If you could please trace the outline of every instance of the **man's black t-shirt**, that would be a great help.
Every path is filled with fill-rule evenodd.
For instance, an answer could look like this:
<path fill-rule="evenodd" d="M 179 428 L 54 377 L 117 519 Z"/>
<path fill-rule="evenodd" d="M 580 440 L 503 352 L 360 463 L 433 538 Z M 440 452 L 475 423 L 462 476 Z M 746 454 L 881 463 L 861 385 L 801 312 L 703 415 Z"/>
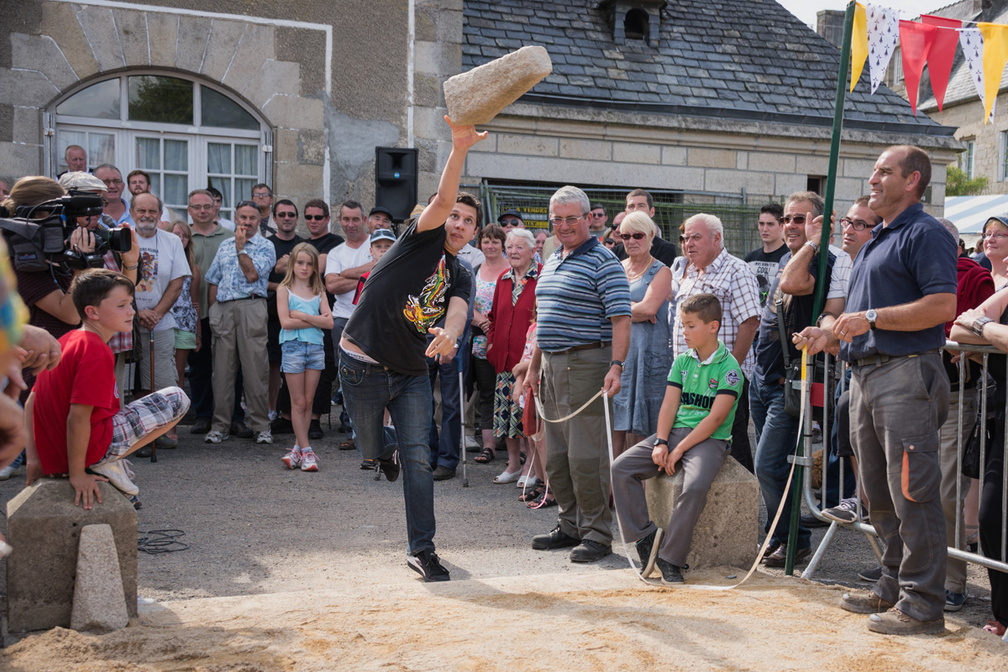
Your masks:
<path fill-rule="evenodd" d="M 451 297 L 458 297 L 469 303 L 472 283 L 470 274 L 462 268 L 457 258 L 444 249 L 446 234 L 444 226 L 418 233 L 414 223 L 393 245 L 372 270 L 361 292 L 359 301 L 343 332 L 344 336 L 374 360 L 398 373 L 406 375 L 428 375 L 424 352 L 427 346 L 427 330 L 444 317 Z"/>
<path fill-rule="evenodd" d="M 320 237 L 315 239 L 310 238 L 304 242 L 308 242 L 317 250 L 319 254 L 328 254 L 334 248 L 345 241 L 339 234 L 327 233 Z M 320 271 L 322 275 L 326 274 L 324 266 Z"/>
<path fill-rule="evenodd" d="M 276 259 L 278 260 L 283 256 L 289 254 L 297 244 L 304 242 L 306 240 L 296 235 L 290 240 L 284 240 L 279 238 L 275 235 L 267 236 L 267 240 L 271 242 L 274 246 L 276 251 Z M 268 281 L 272 283 L 280 283 L 284 278 L 286 274 L 277 272 L 274 267 L 269 274 Z M 275 295 L 275 289 L 269 293 Z"/>
<path fill-rule="evenodd" d="M 744 257 L 744 261 L 750 266 L 757 277 L 760 289 L 760 306 L 765 305 L 770 286 L 778 273 L 780 261 L 788 251 L 787 246 L 782 242 L 776 250 L 768 253 L 764 251 L 762 247 L 752 251 Z"/>

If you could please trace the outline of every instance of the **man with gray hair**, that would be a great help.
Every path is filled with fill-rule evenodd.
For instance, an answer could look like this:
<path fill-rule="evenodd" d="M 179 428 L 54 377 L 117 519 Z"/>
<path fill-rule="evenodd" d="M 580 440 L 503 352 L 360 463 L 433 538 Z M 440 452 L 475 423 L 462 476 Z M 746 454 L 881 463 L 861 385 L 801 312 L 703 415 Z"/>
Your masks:
<path fill-rule="evenodd" d="M 617 258 L 589 233 L 590 204 L 586 193 L 574 186 L 563 186 L 551 197 L 549 207 L 550 221 L 561 248 L 548 257 L 535 291 L 538 304 L 537 341 L 524 386 L 540 389 L 545 419 L 554 420 L 576 414 L 563 422 L 546 422 L 546 474 L 559 508 L 559 521 L 551 532 L 533 537 L 532 549 L 543 550 L 574 547 L 570 555 L 571 562 L 595 562 L 611 553 L 610 483 L 603 404 L 609 400 L 596 399 L 600 386 L 610 399 L 620 390 L 620 379 L 629 345 L 631 314 L 628 278 Z"/>
<path fill-rule="evenodd" d="M 740 364 L 746 379 L 740 397 L 732 430 L 731 455 L 750 472 L 754 471 L 752 452 L 748 435 L 749 414 L 748 405 L 748 390 L 754 366 L 754 359 L 751 347 L 757 331 L 760 311 L 759 288 L 756 276 L 749 265 L 728 253 L 723 244 L 723 225 L 717 216 L 701 213 L 685 220 L 683 251 L 689 263 L 684 276 L 679 282 L 676 300 L 680 302 L 691 296 L 706 293 L 715 295 L 721 303 L 723 314 L 719 334 L 721 340 Z M 680 315 L 676 311 L 671 317 L 673 359 L 688 350 L 684 337 Z"/>
<path fill-rule="evenodd" d="M 152 357 L 139 367 L 141 386 L 144 394 L 177 384 L 177 368 L 175 362 L 174 318 L 172 308 L 181 292 L 185 278 L 191 274 L 179 236 L 157 228 L 163 204 L 157 196 L 147 191 L 135 195 L 131 204 L 131 212 L 138 238 L 139 254 L 135 296 L 143 357 Z M 156 447 L 163 447 L 169 440 L 160 436 L 155 442 Z"/>
<path fill-rule="evenodd" d="M 814 192 L 799 192 L 789 196 L 781 220 L 788 252 L 781 260 L 780 272 L 771 282 L 768 298 L 762 312 L 755 354 L 755 367 L 749 399 L 757 443 L 755 465 L 768 515 L 766 530 L 772 538 L 763 561 L 768 567 L 784 567 L 786 558 L 788 530 L 791 513 L 790 490 L 785 491 L 789 470 L 788 456 L 793 452 L 798 438 L 798 419 L 785 411 L 785 386 L 788 363 L 801 356 L 791 341 L 791 336 L 814 324 L 817 316 L 813 314 L 816 282 L 825 282 L 828 289 L 823 314 L 839 315 L 843 311 L 844 291 L 831 283 L 836 256 L 828 251 L 826 275 L 818 278 L 818 242 L 806 238 L 806 223 L 823 213 L 823 198 Z M 804 561 L 811 553 L 811 534 L 809 528 L 799 524 L 795 562 Z M 787 282 L 785 276 L 791 263 L 806 267 L 810 283 Z M 771 530 L 770 524 L 783 499 L 784 509 L 777 526 Z"/>

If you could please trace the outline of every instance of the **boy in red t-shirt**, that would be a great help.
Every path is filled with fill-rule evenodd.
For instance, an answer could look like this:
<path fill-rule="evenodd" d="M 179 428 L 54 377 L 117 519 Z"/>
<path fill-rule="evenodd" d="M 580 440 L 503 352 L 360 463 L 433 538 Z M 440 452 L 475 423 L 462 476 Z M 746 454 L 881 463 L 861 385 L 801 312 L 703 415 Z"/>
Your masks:
<path fill-rule="evenodd" d="M 376 264 L 395 242 L 396 238 L 393 232 L 388 229 L 377 229 L 370 235 L 370 252 L 373 262 Z M 362 290 L 370 272 L 370 271 L 361 274 L 359 278 L 353 301 L 353 305 L 357 305 Z"/>
<path fill-rule="evenodd" d="M 131 403 L 121 410 L 114 372 L 114 356 L 107 342 L 117 333 L 132 332 L 134 283 L 119 273 L 105 269 L 91 269 L 77 275 L 69 289 L 75 306 L 82 318 L 82 326 L 59 339 L 62 350 L 62 359 L 55 369 L 40 373 L 24 411 L 32 420 L 27 426 L 27 459 L 28 485 L 41 476 L 68 475 L 75 492 L 74 505 L 82 503 L 84 509 L 91 509 L 94 501 L 102 502 L 97 482 L 108 481 L 129 497 L 135 507 L 139 509 L 138 491 L 124 457 L 171 429 L 189 409 L 189 399 L 179 387 L 169 387 Z"/>

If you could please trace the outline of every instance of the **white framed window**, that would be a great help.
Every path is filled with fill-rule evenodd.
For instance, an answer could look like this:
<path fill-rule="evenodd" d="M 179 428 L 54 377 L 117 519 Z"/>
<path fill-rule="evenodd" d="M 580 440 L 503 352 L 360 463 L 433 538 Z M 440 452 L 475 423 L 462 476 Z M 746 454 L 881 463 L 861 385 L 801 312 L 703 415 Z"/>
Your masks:
<path fill-rule="evenodd" d="M 168 74 L 148 71 L 131 71 L 105 80 L 89 83 L 64 97 L 46 112 L 47 125 L 54 130 L 48 139 L 48 169 L 54 176 L 66 170 L 64 155 L 67 147 L 76 144 L 87 149 L 89 169 L 106 162 L 116 165 L 125 177 L 130 171 L 139 168 L 151 174 L 151 190 L 160 196 L 167 206 L 184 214 L 189 190 L 213 186 L 223 193 L 222 216 L 230 218 L 235 202 L 248 198 L 255 182 L 270 182 L 271 131 L 255 111 L 214 85 L 175 73 Z"/>
<path fill-rule="evenodd" d="M 966 150 L 959 154 L 959 168 L 965 175 L 968 180 L 974 177 L 975 139 L 963 140 L 966 144 Z"/>
<path fill-rule="evenodd" d="M 1001 131 L 999 134 L 999 155 L 1000 159 L 998 162 L 998 181 L 1004 181 L 1008 180 L 1008 131 Z"/>
<path fill-rule="evenodd" d="M 896 48 L 893 52 L 886 73 L 885 82 L 887 86 L 894 90 L 904 86 L 904 78 L 902 57 L 900 48 Z"/>

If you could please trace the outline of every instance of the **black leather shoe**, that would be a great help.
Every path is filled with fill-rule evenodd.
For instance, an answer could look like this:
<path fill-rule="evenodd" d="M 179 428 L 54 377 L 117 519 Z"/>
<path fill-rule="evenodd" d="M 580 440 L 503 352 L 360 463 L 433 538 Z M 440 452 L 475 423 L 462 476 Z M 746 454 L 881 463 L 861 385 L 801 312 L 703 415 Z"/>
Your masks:
<path fill-rule="evenodd" d="M 244 439 L 248 439 L 253 437 L 253 432 L 244 422 L 239 421 L 232 422 L 228 433 L 232 436 Z"/>
<path fill-rule="evenodd" d="M 593 540 L 583 540 L 580 545 L 573 548 L 570 554 L 570 561 L 576 563 L 586 563 L 595 562 L 611 554 L 612 550 L 610 545 L 600 543 Z"/>
<path fill-rule="evenodd" d="M 308 438 L 313 440 L 322 439 L 324 435 L 323 431 L 320 425 L 320 421 L 317 419 L 310 421 L 308 432 Z"/>
<path fill-rule="evenodd" d="M 194 435 L 204 435 L 210 431 L 212 423 L 211 417 L 197 417 L 190 430 L 190 433 Z"/>
<path fill-rule="evenodd" d="M 293 433 L 293 427 L 290 419 L 279 416 L 271 422 L 271 433 L 274 435 L 289 434 Z"/>
<path fill-rule="evenodd" d="M 442 466 L 437 466 L 432 473 L 433 480 L 438 481 L 448 480 L 454 477 L 457 472 L 453 469 L 446 468 Z"/>
<path fill-rule="evenodd" d="M 580 539 L 568 535 L 563 532 L 559 524 L 547 534 L 534 536 L 532 540 L 532 548 L 535 550 L 550 550 L 576 546 L 581 543 Z"/>

